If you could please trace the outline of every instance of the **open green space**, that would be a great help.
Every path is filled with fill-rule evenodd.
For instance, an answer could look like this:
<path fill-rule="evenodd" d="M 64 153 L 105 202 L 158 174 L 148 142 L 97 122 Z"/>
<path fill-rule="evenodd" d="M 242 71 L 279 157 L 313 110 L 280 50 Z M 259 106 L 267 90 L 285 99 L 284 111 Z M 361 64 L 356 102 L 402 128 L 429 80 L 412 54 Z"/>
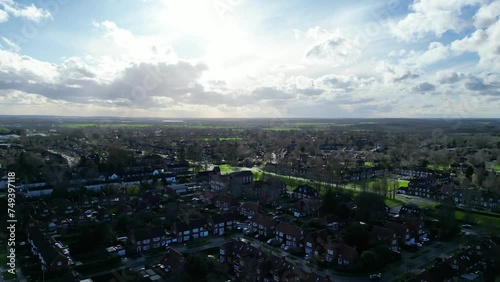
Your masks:
<path fill-rule="evenodd" d="M 102 124 L 94 123 L 64 123 L 59 126 L 64 127 L 74 128 L 93 127 L 144 127 L 155 126 L 152 124 L 144 124 L 124 123 L 106 123 Z"/>
<path fill-rule="evenodd" d="M 408 187 L 410 181 L 406 180 L 398 180 L 398 187 Z"/>
<path fill-rule="evenodd" d="M 444 171 L 446 170 L 446 167 L 444 165 L 432 164 L 427 164 L 427 168 L 435 170 Z"/>
<path fill-rule="evenodd" d="M 235 168 L 234 168 L 228 164 L 221 164 L 223 165 L 219 165 L 221 172 L 221 174 L 228 174 L 233 172 L 236 171 Z"/>
<path fill-rule="evenodd" d="M 499 163 L 495 163 L 493 166 L 493 167 L 496 171 L 500 171 L 500 164 Z"/>
<path fill-rule="evenodd" d="M 402 201 L 397 199 L 393 199 L 387 198 L 385 200 L 385 204 L 389 206 L 389 207 L 401 205 L 404 202 Z"/>
<path fill-rule="evenodd" d="M 496 229 L 500 229 L 500 217 L 491 216 L 482 214 L 479 214 L 471 212 L 468 214 L 465 212 L 460 210 L 456 210 L 455 212 L 455 216 L 457 220 L 468 221 L 474 222 L 479 224 L 482 227 L 486 227 Z"/>

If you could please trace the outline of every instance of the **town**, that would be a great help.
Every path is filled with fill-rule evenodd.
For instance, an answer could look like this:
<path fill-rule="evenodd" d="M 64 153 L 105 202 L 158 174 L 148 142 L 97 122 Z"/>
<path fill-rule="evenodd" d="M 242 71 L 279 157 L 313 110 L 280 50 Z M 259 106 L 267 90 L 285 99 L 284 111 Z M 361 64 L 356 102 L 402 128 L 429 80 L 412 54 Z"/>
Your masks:
<path fill-rule="evenodd" d="M 496 281 L 500 274 L 500 158 L 500 121 L 493 119 L 449 121 L 425 119 L 218 119 L 178 120 L 142 119 L 1 116 L 0 121 L 1 197 L 2 207 L 7 207 L 7 193 L 15 174 L 15 273 L 9 272 L 9 230 L 2 228 L 0 235 L 2 281 L 350 281 Z M 7 214 L 2 213 L 2 223 L 8 223 Z M 441 128 L 441 134 L 435 134 L 435 128 Z"/>

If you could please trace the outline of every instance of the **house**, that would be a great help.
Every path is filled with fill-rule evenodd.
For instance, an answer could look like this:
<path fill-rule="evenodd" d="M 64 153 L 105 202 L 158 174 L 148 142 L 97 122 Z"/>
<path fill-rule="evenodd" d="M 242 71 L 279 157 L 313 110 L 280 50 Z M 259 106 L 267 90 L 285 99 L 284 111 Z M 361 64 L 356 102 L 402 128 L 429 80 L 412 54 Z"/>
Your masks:
<path fill-rule="evenodd" d="M 410 230 L 406 224 L 405 223 L 401 223 L 389 221 L 386 223 L 385 227 L 394 231 L 395 232 L 399 242 L 399 244 L 403 244 L 410 245 L 415 244 L 415 238 L 411 237 Z"/>
<path fill-rule="evenodd" d="M 172 232 L 177 239 L 177 242 L 183 242 L 188 241 L 191 239 L 195 239 L 208 236 L 208 232 L 205 227 L 206 223 L 205 221 L 198 219 L 194 220 L 190 220 L 189 222 L 183 222 L 175 223 L 172 228 Z"/>
<path fill-rule="evenodd" d="M 73 223 L 80 225 L 86 224 L 86 223 L 90 222 L 90 220 L 87 216 L 87 215 L 84 211 L 77 207 L 76 207 L 72 216 L 71 217 Z"/>
<path fill-rule="evenodd" d="M 213 232 L 213 234 L 217 234 L 222 235 L 227 231 L 230 231 L 235 229 L 236 228 L 236 224 L 237 214 L 236 214 L 232 212 L 226 212 L 228 213 L 219 214 L 210 216 L 207 221 L 208 227 L 209 230 Z"/>
<path fill-rule="evenodd" d="M 319 196 L 319 192 L 312 187 L 308 185 L 301 185 L 299 186 L 293 190 L 292 197 L 296 199 L 305 199 L 316 198 Z"/>
<path fill-rule="evenodd" d="M 229 178 L 232 185 L 241 185 L 248 184 L 252 182 L 253 182 L 253 174 L 251 171 L 247 170 L 244 171 L 234 172 L 230 174 L 229 173 Z"/>
<path fill-rule="evenodd" d="M 414 205 L 408 204 L 403 204 L 399 212 L 399 218 L 408 219 L 418 219 L 423 220 L 423 217 L 424 215 L 421 209 Z"/>
<path fill-rule="evenodd" d="M 229 184 L 229 177 L 226 175 L 222 175 L 216 174 L 210 176 L 209 185 L 211 190 L 214 191 L 225 191 Z"/>
<path fill-rule="evenodd" d="M 149 227 L 151 228 L 136 230 L 132 230 L 129 234 L 128 238 L 132 245 L 138 253 L 144 251 L 151 249 L 154 249 L 166 246 L 166 234 L 165 230 L 161 227 Z"/>
<path fill-rule="evenodd" d="M 405 222 L 409 229 L 412 238 L 413 238 L 417 241 L 423 241 L 421 240 L 427 238 L 427 233 L 425 229 L 424 228 L 424 222 L 423 220 L 413 219 L 407 219 Z"/>
<path fill-rule="evenodd" d="M 335 230 L 340 230 L 345 224 L 346 220 L 336 215 L 330 214 L 332 215 L 327 215 L 320 218 L 319 219 L 319 224 L 325 225 L 328 229 Z"/>
<path fill-rule="evenodd" d="M 275 238 L 280 242 L 286 245 L 286 246 L 295 247 L 299 247 L 304 237 L 304 233 L 302 229 L 298 226 L 287 223 L 288 222 L 281 221 L 277 226 L 275 232 Z"/>
<path fill-rule="evenodd" d="M 165 253 L 165 254 L 161 260 L 162 265 L 163 265 L 168 269 L 170 273 L 179 273 L 182 269 L 184 265 L 185 261 L 185 259 L 183 255 L 182 254 L 171 247 L 168 247 Z"/>
<path fill-rule="evenodd" d="M 315 214 L 319 211 L 320 203 L 320 199 L 318 198 L 304 198 L 296 201 L 292 210 L 294 213 L 294 217 L 309 216 Z"/>
<path fill-rule="evenodd" d="M 201 199 L 204 203 L 211 204 L 215 204 L 215 201 L 219 194 L 215 192 L 208 190 L 206 190 L 202 192 L 200 196 L 200 201 Z"/>
<path fill-rule="evenodd" d="M 357 250 L 353 247 L 345 244 L 342 244 L 336 248 L 331 249 L 334 250 L 333 255 L 334 260 L 336 260 L 337 265 L 341 265 L 345 266 L 348 265 L 352 265 L 358 258 L 359 260 L 359 254 Z"/>
<path fill-rule="evenodd" d="M 103 207 L 99 207 L 97 210 L 97 219 L 102 222 L 110 222 L 113 218 L 113 214 L 107 209 Z"/>
<path fill-rule="evenodd" d="M 264 237 L 269 237 L 274 235 L 274 232 L 276 228 L 277 223 L 270 217 L 263 214 L 257 213 L 250 219 L 250 225 L 251 231 L 256 233 Z"/>
<path fill-rule="evenodd" d="M 180 164 L 168 164 L 166 165 L 166 169 L 170 174 L 177 175 L 183 174 L 187 172 L 189 168 L 189 164 L 187 163 L 182 163 Z"/>
<path fill-rule="evenodd" d="M 222 211 L 236 210 L 240 204 L 239 203 L 234 197 L 230 195 L 222 194 L 223 195 L 219 195 L 215 200 L 215 206 L 221 210 Z"/>
<path fill-rule="evenodd" d="M 317 230 L 318 231 L 311 232 L 304 237 L 304 249 L 306 254 L 311 255 L 317 257 L 325 255 L 328 245 L 330 245 L 333 239 L 333 235 L 325 229 Z"/>
<path fill-rule="evenodd" d="M 260 204 L 252 202 L 244 202 L 239 208 L 240 215 L 241 215 L 247 218 L 251 218 L 253 216 L 258 213 L 262 213 L 263 212 L 263 208 Z"/>
<path fill-rule="evenodd" d="M 395 252 L 399 251 L 398 239 L 396 234 L 393 230 L 383 227 L 375 225 L 372 229 L 371 234 L 371 240 L 378 244 L 382 244 L 388 246 L 390 250 L 395 251 Z"/>
<path fill-rule="evenodd" d="M 453 278 L 455 276 L 456 272 L 453 268 L 451 268 L 449 264 L 443 262 L 429 269 L 422 272 L 415 277 L 416 281 L 423 282 L 449 282 L 454 281 Z"/>
<path fill-rule="evenodd" d="M 69 248 L 65 245 L 59 242 L 57 242 L 51 237 L 43 233 L 41 229 L 35 228 L 29 228 L 27 231 L 28 240 L 31 245 L 31 250 L 33 254 L 39 258 L 42 270 L 42 271 L 50 273 L 51 272 L 57 272 L 65 270 L 74 265 L 74 262 L 70 255 Z"/>
<path fill-rule="evenodd" d="M 276 256 L 272 255 L 265 261 L 257 264 L 255 269 L 256 281 L 269 282 L 277 282 L 284 281 L 284 277 L 289 271 L 294 269 L 294 266 L 283 259 Z"/>
<path fill-rule="evenodd" d="M 129 205 L 124 203 L 120 203 L 116 208 L 116 214 L 119 215 L 123 215 L 132 216 L 134 213 L 134 209 Z"/>
<path fill-rule="evenodd" d="M 227 264 L 231 267 L 234 272 L 236 277 L 240 280 L 246 277 L 253 276 L 255 267 L 260 263 L 262 263 L 265 259 L 264 253 L 259 249 L 250 245 L 249 243 L 240 241 L 233 240 L 229 242 L 222 244 L 219 249 L 219 262 Z"/>

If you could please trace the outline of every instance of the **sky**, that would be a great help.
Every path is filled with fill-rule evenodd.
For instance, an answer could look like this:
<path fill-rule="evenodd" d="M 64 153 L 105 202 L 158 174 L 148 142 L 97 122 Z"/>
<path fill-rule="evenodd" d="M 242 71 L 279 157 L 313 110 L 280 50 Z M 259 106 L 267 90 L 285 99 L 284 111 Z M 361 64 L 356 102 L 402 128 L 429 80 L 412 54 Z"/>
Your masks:
<path fill-rule="evenodd" d="M 0 114 L 19 115 L 114 116 L 120 117 L 233 118 L 271 117 L 278 118 L 470 118 L 478 117 L 500 118 L 500 0 L 368 0 L 351 1 L 329 0 L 135 0 L 58 0 L 28 1 L 0 0 Z"/>

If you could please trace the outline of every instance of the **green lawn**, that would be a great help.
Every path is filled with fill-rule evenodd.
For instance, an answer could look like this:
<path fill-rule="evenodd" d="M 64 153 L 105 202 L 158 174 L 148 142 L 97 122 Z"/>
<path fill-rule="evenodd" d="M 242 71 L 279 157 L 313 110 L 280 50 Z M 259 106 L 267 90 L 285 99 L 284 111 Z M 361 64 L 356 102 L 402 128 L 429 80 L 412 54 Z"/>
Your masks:
<path fill-rule="evenodd" d="M 431 164 L 427 164 L 427 168 L 437 170 L 442 171 L 446 170 L 446 167 L 443 165 Z"/>
<path fill-rule="evenodd" d="M 480 214 L 473 213 L 471 212 L 469 216 L 469 220 L 470 220 L 477 223 L 478 222 L 483 227 L 491 227 L 495 229 L 500 229 L 500 217 L 491 216 Z M 467 219 L 466 214 L 464 211 L 456 210 L 455 212 L 455 216 L 457 220 L 465 220 Z"/>
<path fill-rule="evenodd" d="M 493 167 L 496 171 L 500 171 L 500 164 L 496 163 L 493 165 Z"/>
<path fill-rule="evenodd" d="M 366 161 L 365 163 L 364 161 L 364 166 L 369 167 L 373 167 L 374 166 L 373 162 L 370 162 Z"/>
<path fill-rule="evenodd" d="M 409 181 L 407 180 L 398 180 L 398 187 L 408 187 L 409 183 Z"/>
<path fill-rule="evenodd" d="M 223 165 L 219 165 L 220 169 L 222 174 L 227 174 L 231 173 L 235 171 L 233 167 L 232 167 L 228 164 L 221 164 Z"/>
<path fill-rule="evenodd" d="M 397 199 L 393 199 L 387 198 L 385 200 L 385 204 L 391 207 L 394 206 L 401 205 L 403 202 Z"/>

